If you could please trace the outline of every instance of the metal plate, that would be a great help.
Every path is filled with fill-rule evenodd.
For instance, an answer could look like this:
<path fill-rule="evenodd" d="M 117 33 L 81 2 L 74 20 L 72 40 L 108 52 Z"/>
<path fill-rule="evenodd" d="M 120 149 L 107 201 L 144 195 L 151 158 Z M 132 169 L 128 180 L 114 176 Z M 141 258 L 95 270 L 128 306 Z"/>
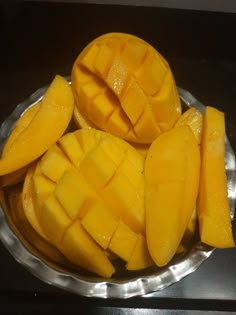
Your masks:
<path fill-rule="evenodd" d="M 196 235 L 189 250 L 181 255 L 176 255 L 169 265 L 163 268 L 152 267 L 142 272 L 126 272 L 120 261 L 117 262 L 118 271 L 112 279 L 103 279 L 87 273 L 81 270 L 76 270 L 69 266 L 57 264 L 46 257 L 26 239 L 25 235 L 22 235 L 20 223 L 14 222 L 6 200 L 4 200 L 4 193 L 1 197 L 0 218 L 0 240 L 16 260 L 30 272 L 35 276 L 45 282 L 60 288 L 83 296 L 105 298 L 126 298 L 144 295 L 156 291 L 161 290 L 180 280 L 197 269 L 213 252 L 214 248 L 201 243 L 198 235 Z M 2 148 L 11 131 L 19 117 L 27 108 L 41 99 L 47 87 L 43 87 L 30 96 L 27 100 L 18 105 L 13 112 L 2 125 L 0 129 L 0 150 Z M 234 153 L 230 144 L 226 136 L 225 145 L 225 154 L 226 170 L 228 182 L 228 196 L 230 204 L 232 220 L 234 215 L 235 202 L 236 198 L 236 162 Z M 185 106 L 189 107 L 193 106 L 204 112 L 205 106 L 201 103 L 187 91 L 181 88 L 178 88 L 180 98 Z"/>

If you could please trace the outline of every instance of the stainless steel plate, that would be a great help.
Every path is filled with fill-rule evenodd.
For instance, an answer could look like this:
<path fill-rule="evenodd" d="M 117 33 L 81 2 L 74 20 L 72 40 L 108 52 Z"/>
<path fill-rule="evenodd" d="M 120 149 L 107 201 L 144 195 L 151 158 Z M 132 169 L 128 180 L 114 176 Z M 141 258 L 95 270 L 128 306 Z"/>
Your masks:
<path fill-rule="evenodd" d="M 212 253 L 214 248 L 201 243 L 198 235 L 194 238 L 191 248 L 186 252 L 180 255 L 175 256 L 169 265 L 163 268 L 152 267 L 142 272 L 127 272 L 119 261 L 117 263 L 118 271 L 112 279 L 104 279 L 88 274 L 81 270 L 76 270 L 72 267 L 68 265 L 60 265 L 49 259 L 44 255 L 30 241 L 23 232 L 20 222 L 15 221 L 3 194 L 1 195 L 2 207 L 0 207 L 0 239 L 5 246 L 16 260 L 30 272 L 35 276 L 45 282 L 68 291 L 84 296 L 106 298 L 127 298 L 135 296 L 139 296 L 163 289 L 180 280 L 197 269 Z M 21 114 L 30 106 L 39 100 L 43 95 L 47 88 L 47 86 L 38 90 L 25 101 L 18 105 L 13 112 L 3 124 L 0 129 L 0 150 Z M 230 203 L 232 219 L 233 218 L 236 198 L 236 164 L 235 155 L 226 136 L 225 144 L 226 148 L 225 160 L 228 183 L 228 196 Z M 179 95 L 185 106 L 189 107 L 193 106 L 199 109 L 203 112 L 205 107 L 194 97 L 186 90 L 179 88 Z"/>

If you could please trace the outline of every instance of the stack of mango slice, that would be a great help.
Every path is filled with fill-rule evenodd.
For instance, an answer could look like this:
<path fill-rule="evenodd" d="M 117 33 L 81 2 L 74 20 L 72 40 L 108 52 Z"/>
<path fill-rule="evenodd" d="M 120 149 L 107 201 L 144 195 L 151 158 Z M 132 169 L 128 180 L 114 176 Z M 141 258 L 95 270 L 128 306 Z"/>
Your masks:
<path fill-rule="evenodd" d="M 0 162 L 0 182 L 2 187 L 8 187 L 9 202 L 16 220 L 21 220 L 30 234 L 32 244 L 56 262 L 80 267 L 105 278 L 109 278 L 116 273 L 114 259 L 121 259 L 128 271 L 141 270 L 155 265 L 162 267 L 170 263 L 173 257 L 187 249 L 199 227 L 201 242 L 220 248 L 234 247 L 229 204 L 227 196 L 227 180 L 225 171 L 224 152 L 225 127 L 224 114 L 215 108 L 207 106 L 204 115 L 193 107 L 183 112 L 172 72 L 166 60 L 149 44 L 136 36 L 120 33 L 109 33 L 95 39 L 79 54 L 72 68 L 71 87 L 63 77 L 56 75 L 41 101 L 28 109 L 19 119 L 4 147 Z M 71 120 L 75 121 L 76 129 L 68 130 Z"/>

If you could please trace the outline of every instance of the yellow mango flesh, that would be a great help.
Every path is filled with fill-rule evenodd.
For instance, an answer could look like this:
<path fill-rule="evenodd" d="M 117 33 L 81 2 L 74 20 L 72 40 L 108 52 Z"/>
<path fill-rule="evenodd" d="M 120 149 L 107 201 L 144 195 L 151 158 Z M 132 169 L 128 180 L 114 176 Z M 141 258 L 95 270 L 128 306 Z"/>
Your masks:
<path fill-rule="evenodd" d="M 198 219 L 197 214 L 196 207 L 195 207 L 192 212 L 192 214 L 187 226 L 180 244 L 178 248 L 177 253 L 181 253 L 189 249 L 192 243 L 193 238 L 196 232 L 197 227 L 197 223 Z"/>
<path fill-rule="evenodd" d="M 96 203 L 94 203 L 83 217 L 81 221 L 81 223 L 84 228 L 92 237 L 102 248 L 107 249 L 111 240 L 116 229 L 118 224 L 118 220 L 116 220 L 104 203 L 100 202 Z"/>
<path fill-rule="evenodd" d="M 84 268 L 92 272 L 95 272 L 99 275 L 106 278 L 110 278 L 115 271 L 113 266 L 107 257 L 102 250 L 93 240 L 84 229 L 83 229 L 79 220 L 77 220 L 70 226 L 66 232 L 61 244 L 60 248 L 63 253 L 71 262 Z"/>
<path fill-rule="evenodd" d="M 102 264 L 103 259 L 110 263 L 105 251 L 107 249 L 128 262 L 137 240 L 139 233 L 145 234 L 144 195 L 144 179 L 143 175 L 144 159 L 133 147 L 121 139 L 104 132 L 93 129 L 81 129 L 63 136 L 56 145 L 52 146 L 38 162 L 32 178 L 33 200 L 34 210 L 40 224 L 47 238 L 71 261 L 75 263 L 71 255 L 64 246 L 73 235 L 67 236 L 71 227 L 78 221 L 87 237 L 93 241 L 95 248 L 99 248 L 105 257 L 97 260 L 97 264 Z M 83 247 L 71 249 L 77 254 L 83 256 L 87 251 Z M 93 269 L 87 269 L 101 275 L 106 271 L 100 269 L 94 262 Z M 129 239 L 129 246 L 123 246 L 124 237 Z M 78 261 L 77 264 L 84 267 L 84 263 Z M 88 257 L 84 257 L 82 260 L 87 261 Z M 76 240 L 71 242 L 77 244 Z M 140 247 L 139 251 L 144 249 Z"/>
<path fill-rule="evenodd" d="M 225 162 L 224 157 L 225 149 L 224 145 L 225 137 L 225 129 L 224 114 L 217 109 L 207 106 L 204 117 L 203 126 L 201 158 L 202 162 L 201 169 L 201 175 L 197 207 L 200 229 L 200 235 L 202 242 L 215 247 L 221 248 L 234 247 L 235 244 L 232 233 L 229 202 L 227 196 L 227 180 L 225 170 Z"/>
<path fill-rule="evenodd" d="M 4 157 L 11 146 L 15 141 L 21 133 L 23 131 L 27 128 L 38 111 L 41 105 L 41 102 L 39 102 L 30 107 L 21 115 L 13 129 L 8 138 L 4 146 L 2 153 L 2 157 Z"/>
<path fill-rule="evenodd" d="M 164 125 L 167 131 L 174 125 L 181 113 L 181 107 L 174 79 L 167 63 L 161 55 L 152 47 L 146 42 L 132 35 L 119 33 L 110 33 L 97 38 L 88 45 L 80 54 L 73 65 L 71 78 L 72 80 L 72 86 L 78 111 L 87 119 L 100 129 L 107 131 L 122 137 L 127 140 L 142 143 L 151 143 L 162 131 Z"/>
<path fill-rule="evenodd" d="M 149 267 L 154 264 L 154 263 L 150 256 L 147 245 L 146 239 L 143 235 L 139 234 L 134 248 L 132 253 L 126 265 L 126 269 L 129 270 L 141 270 L 146 268 Z"/>
<path fill-rule="evenodd" d="M 28 194 L 32 194 L 32 197 L 34 210 L 38 218 L 40 215 L 41 211 L 44 200 L 55 190 L 55 183 L 52 181 L 41 172 L 40 167 L 40 163 L 38 163 L 35 169 L 34 174 L 32 174 L 32 178 L 30 182 L 29 189 L 33 190 Z M 27 189 L 27 184 L 24 183 L 24 187 L 23 188 Z M 32 189 L 31 187 L 32 184 Z"/>
<path fill-rule="evenodd" d="M 46 92 L 42 101 L 40 107 L 27 127 L 21 132 L 8 149 L 5 155 L 0 161 L 0 175 L 4 175 L 12 172 L 28 164 L 43 154 L 54 143 L 61 137 L 68 125 L 71 119 L 74 105 L 74 100 L 71 88 L 65 79 L 57 75 Z"/>
<path fill-rule="evenodd" d="M 180 116 L 175 125 L 175 127 L 181 126 L 183 125 L 187 125 L 190 127 L 194 134 L 199 145 L 200 143 L 201 145 L 202 130 L 203 118 L 203 114 L 197 109 L 193 107 L 190 108 Z"/>
<path fill-rule="evenodd" d="M 35 170 L 35 165 L 32 165 L 27 172 L 24 182 L 22 196 L 22 204 L 24 212 L 25 215 L 28 221 L 34 229 L 43 239 L 48 240 L 48 238 L 43 230 L 36 214 L 35 211 L 33 196 L 32 176 Z"/>
<path fill-rule="evenodd" d="M 114 253 L 125 261 L 127 262 L 129 261 L 137 241 L 138 235 L 133 231 L 125 224 L 121 221 L 120 220 L 113 235 L 109 244 L 109 249 Z"/>
<path fill-rule="evenodd" d="M 64 255 L 51 244 L 43 238 L 41 238 L 40 234 L 35 231 L 31 224 L 32 220 L 29 222 L 23 207 L 23 200 L 21 188 L 17 186 L 10 191 L 8 196 L 10 208 L 13 220 L 16 226 L 20 233 L 29 243 L 31 247 L 30 248 L 34 253 L 35 249 L 39 251 L 42 255 L 56 263 L 60 265 L 68 266 L 69 261 L 65 257 Z"/>
<path fill-rule="evenodd" d="M 0 177 L 0 183 L 1 187 L 3 187 L 12 186 L 24 181 L 27 171 L 27 170 L 29 166 L 26 166 L 7 174 Z"/>
<path fill-rule="evenodd" d="M 83 115 L 80 111 L 77 105 L 76 107 L 75 105 L 73 115 L 73 119 L 78 128 L 84 129 L 88 129 L 95 128 L 97 127 Z M 147 144 L 132 142 L 129 143 L 145 158 L 147 154 L 147 152 L 150 146 L 150 144 Z M 103 103 L 99 109 L 104 110 L 104 106 L 105 104 Z M 94 107 L 93 111 L 94 115 L 97 115 Z"/>
<path fill-rule="evenodd" d="M 176 252 L 183 236 L 195 205 L 198 191 L 200 168 L 200 154 L 197 142 L 191 130 L 188 126 L 182 126 L 165 133 L 158 137 L 152 144 L 148 152 L 145 164 L 145 197 L 146 219 L 146 228 L 147 242 L 150 254 L 155 263 L 160 267 L 166 265 L 172 258 Z"/>

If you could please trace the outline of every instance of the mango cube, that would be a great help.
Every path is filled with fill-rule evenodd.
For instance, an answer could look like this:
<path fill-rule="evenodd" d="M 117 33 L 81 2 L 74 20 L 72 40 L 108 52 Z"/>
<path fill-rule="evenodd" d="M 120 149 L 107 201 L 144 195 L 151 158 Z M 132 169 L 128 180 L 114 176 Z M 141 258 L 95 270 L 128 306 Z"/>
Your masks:
<path fill-rule="evenodd" d="M 62 252 L 70 261 L 76 265 L 78 264 L 84 268 L 101 276 L 106 278 L 110 278 L 115 271 L 114 267 L 107 257 L 104 252 L 94 241 L 89 235 L 83 228 L 79 220 L 76 220 L 67 230 L 65 234 L 60 247 Z"/>
<path fill-rule="evenodd" d="M 133 251 L 130 258 L 126 265 L 126 269 L 129 270 L 141 270 L 146 268 L 149 267 L 154 264 L 153 260 L 152 260 L 148 250 L 146 239 L 143 235 L 139 234 Z"/>
<path fill-rule="evenodd" d="M 53 195 L 52 195 L 46 199 L 43 206 L 39 219 L 41 226 L 42 226 L 45 233 L 49 239 L 56 247 L 60 248 L 60 246 L 65 230 L 70 226 L 71 222 L 70 218 L 68 217 L 63 208 Z"/>
<path fill-rule="evenodd" d="M 56 187 L 55 191 L 55 195 L 57 199 L 64 208 L 67 214 L 72 220 L 78 217 L 82 217 L 87 210 L 88 204 L 91 200 L 96 198 L 96 194 L 90 185 L 86 180 L 79 172 L 71 171 L 66 171 L 59 181 Z"/>
<path fill-rule="evenodd" d="M 137 234 L 131 230 L 128 226 L 121 221 L 119 221 L 119 223 L 113 235 L 109 245 L 109 249 L 114 253 L 125 261 L 129 261 L 130 258 L 134 249 L 138 236 L 138 234 Z"/>
<path fill-rule="evenodd" d="M 95 202 L 97 203 L 93 203 L 87 212 L 84 216 L 81 221 L 81 223 L 84 228 L 92 237 L 102 248 L 107 249 L 110 241 L 117 226 L 118 222 L 102 202 Z"/>
<path fill-rule="evenodd" d="M 70 162 L 56 145 L 55 144 L 47 153 L 47 158 L 45 159 L 43 158 L 40 163 L 40 171 L 51 180 L 55 182 L 57 182 L 66 170 L 72 168 L 72 164 Z"/>

